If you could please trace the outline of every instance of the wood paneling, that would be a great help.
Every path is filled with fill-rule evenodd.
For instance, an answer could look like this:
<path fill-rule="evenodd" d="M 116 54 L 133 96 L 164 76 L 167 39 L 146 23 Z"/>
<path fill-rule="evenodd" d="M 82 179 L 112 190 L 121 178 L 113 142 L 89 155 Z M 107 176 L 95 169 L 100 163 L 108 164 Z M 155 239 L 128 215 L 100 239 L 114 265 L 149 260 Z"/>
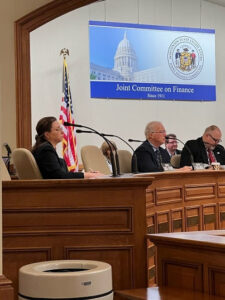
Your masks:
<path fill-rule="evenodd" d="M 216 197 L 216 186 L 217 185 L 208 183 L 203 185 L 201 184 L 185 185 L 185 201 L 196 200 L 207 199 L 211 199 Z"/>
<path fill-rule="evenodd" d="M 183 208 L 179 208 L 177 209 L 172 209 L 171 212 L 171 231 L 173 232 L 177 232 L 184 231 L 184 215 Z"/>
<path fill-rule="evenodd" d="M 213 230 L 211 231 L 201 231 L 177 233 L 170 233 L 151 235 L 150 239 L 157 247 L 157 262 L 158 270 L 157 274 L 158 278 L 158 284 L 161 286 L 177 287 L 197 291 L 201 291 L 213 295 L 225 297 L 225 230 Z"/>
<path fill-rule="evenodd" d="M 145 236 L 147 232 L 146 215 L 146 189 L 152 179 L 146 178 L 134 178 L 111 178 L 91 180 L 35 180 L 3 182 L 3 266 L 4 274 L 12 281 L 15 292 L 17 292 L 18 270 L 21 266 L 31 263 L 40 261 L 64 259 L 85 259 L 105 261 L 112 265 L 114 288 L 121 289 L 147 286 L 147 248 Z"/>
<path fill-rule="evenodd" d="M 0 275 L 0 299 L 5 300 L 13 300 L 14 298 L 14 291 L 12 285 L 12 281 L 8 280 L 4 275 Z"/>
<path fill-rule="evenodd" d="M 213 267 L 209 267 L 208 271 L 209 279 L 209 293 L 211 294 L 220 296 L 225 297 L 225 268 Z"/>
<path fill-rule="evenodd" d="M 156 222 L 157 232 L 161 233 L 164 232 L 168 232 L 172 231 L 170 229 L 170 215 L 169 211 L 165 211 L 161 212 L 157 212 L 156 215 Z"/>
<path fill-rule="evenodd" d="M 163 261 L 162 270 L 163 268 L 163 281 L 159 283 L 166 286 L 182 288 L 195 290 L 196 291 L 202 291 L 203 283 L 203 278 L 202 265 L 200 264 L 189 263 L 182 261 L 176 260 L 172 261 L 170 258 L 168 261 L 166 260 Z"/>
<path fill-rule="evenodd" d="M 218 220 L 217 205 L 215 204 L 207 204 L 209 205 L 204 205 L 202 206 L 203 222 L 203 230 L 213 230 L 218 229 Z"/>
<path fill-rule="evenodd" d="M 81 259 L 88 260 L 91 256 L 92 260 L 103 261 L 110 264 L 112 266 L 113 288 L 118 290 L 120 286 L 122 281 L 124 286 L 134 286 L 134 280 L 133 276 L 134 272 L 133 267 L 133 246 L 110 246 L 92 247 L 86 246 L 88 247 L 65 247 L 66 259 Z"/>
<path fill-rule="evenodd" d="M 160 188 L 156 188 L 156 205 L 168 204 L 176 202 L 182 202 L 182 186 L 174 187 L 166 186 L 168 187 Z"/>
<path fill-rule="evenodd" d="M 220 297 L 212 296 L 205 293 L 198 292 L 190 290 L 178 288 L 173 288 L 165 286 L 161 286 L 159 287 L 154 287 L 142 289 L 133 289 L 129 290 L 115 291 L 115 294 L 117 298 L 117 300 L 119 296 L 119 300 L 125 299 L 130 300 L 224 300 L 224 298 Z"/>
<path fill-rule="evenodd" d="M 154 233 L 190 231 L 204 230 L 225 229 L 225 171 L 195 171 L 186 173 L 177 171 L 175 172 L 162 172 L 154 174 L 155 179 L 147 191 L 146 204 L 147 226 L 147 233 Z M 148 259 L 149 265 L 149 276 L 153 274 L 156 266 L 155 258 Z M 150 286 L 156 283 L 156 277 L 154 283 L 152 276 L 149 280 Z M 149 247 L 152 247 L 152 243 L 148 243 Z"/>

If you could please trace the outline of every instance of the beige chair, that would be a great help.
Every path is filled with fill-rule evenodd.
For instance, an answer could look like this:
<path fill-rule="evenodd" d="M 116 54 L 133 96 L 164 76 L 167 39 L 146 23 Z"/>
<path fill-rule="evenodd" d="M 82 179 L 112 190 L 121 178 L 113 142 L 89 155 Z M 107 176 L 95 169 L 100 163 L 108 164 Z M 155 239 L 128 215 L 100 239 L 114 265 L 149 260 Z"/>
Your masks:
<path fill-rule="evenodd" d="M 180 168 L 180 164 L 181 154 L 176 154 L 175 156 L 174 154 L 171 158 L 170 162 L 172 166 L 172 167 L 176 168 Z"/>
<path fill-rule="evenodd" d="M 91 170 L 98 171 L 102 173 L 103 174 L 107 175 L 111 174 L 111 172 L 106 160 L 106 159 L 99 148 L 96 146 L 92 145 L 88 145 L 81 148 L 81 156 L 85 172 L 86 171 L 87 172 Z"/>
<path fill-rule="evenodd" d="M 39 169 L 34 157 L 30 151 L 24 148 L 16 148 L 12 153 L 12 157 L 19 179 L 42 179 L 42 176 Z"/>
<path fill-rule="evenodd" d="M 9 180 L 11 180 L 11 178 L 8 171 L 6 166 L 2 158 L 0 158 L 0 173 L 1 177 L 0 175 L 2 181 Z"/>
<path fill-rule="evenodd" d="M 120 169 L 121 174 L 126 173 L 130 173 L 132 172 L 131 167 L 132 155 L 129 151 L 125 150 L 119 150 L 117 151 L 119 159 Z"/>

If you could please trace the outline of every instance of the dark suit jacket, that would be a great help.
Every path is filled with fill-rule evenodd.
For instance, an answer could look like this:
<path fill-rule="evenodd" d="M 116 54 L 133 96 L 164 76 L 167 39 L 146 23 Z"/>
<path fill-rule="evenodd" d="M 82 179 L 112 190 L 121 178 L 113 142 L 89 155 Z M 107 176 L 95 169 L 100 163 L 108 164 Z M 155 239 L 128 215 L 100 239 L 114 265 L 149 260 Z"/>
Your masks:
<path fill-rule="evenodd" d="M 138 171 L 141 172 L 158 172 L 163 171 L 163 168 L 159 168 L 157 163 L 156 156 L 154 152 L 154 150 L 150 143 L 146 140 L 143 144 L 138 147 L 135 151 L 137 158 Z M 159 146 L 159 150 L 161 154 L 163 164 L 164 163 L 170 163 L 170 157 L 167 151 Z"/>
<path fill-rule="evenodd" d="M 175 151 L 175 154 L 181 154 L 182 151 L 178 149 Z"/>
<path fill-rule="evenodd" d="M 187 141 L 182 151 L 181 156 L 180 166 L 182 167 L 186 165 L 191 165 L 191 159 L 190 154 L 187 148 L 188 147 L 193 157 L 194 161 L 195 162 L 208 164 L 208 158 L 205 146 L 203 142 L 202 137 L 199 138 L 195 140 L 191 140 Z M 220 162 L 221 166 L 225 164 L 225 150 L 223 146 L 219 145 L 217 145 L 213 151 L 216 158 L 217 162 Z"/>
<path fill-rule="evenodd" d="M 181 154 L 181 150 L 176 149 L 178 150 L 175 151 L 175 155 L 180 154 Z M 168 153 L 170 155 L 167 149 L 166 150 Z"/>
<path fill-rule="evenodd" d="M 33 151 L 33 154 L 37 163 L 41 173 L 44 179 L 65 179 L 80 178 L 84 178 L 84 174 L 81 172 L 69 172 L 66 163 L 64 159 L 59 158 L 59 157 L 56 151 L 53 146 L 48 142 L 44 142 L 46 143 L 41 144 L 37 149 Z"/>

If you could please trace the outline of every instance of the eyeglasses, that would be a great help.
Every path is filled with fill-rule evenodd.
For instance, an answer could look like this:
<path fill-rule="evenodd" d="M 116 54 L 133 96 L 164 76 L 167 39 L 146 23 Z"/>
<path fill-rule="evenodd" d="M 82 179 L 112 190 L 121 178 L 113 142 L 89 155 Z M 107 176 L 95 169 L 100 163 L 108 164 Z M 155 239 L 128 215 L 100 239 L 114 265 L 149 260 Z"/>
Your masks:
<path fill-rule="evenodd" d="M 171 142 L 167 142 L 167 144 L 178 144 L 178 142 L 177 141 L 173 141 Z"/>
<path fill-rule="evenodd" d="M 153 131 L 152 133 L 158 133 L 163 134 L 167 132 L 164 130 L 160 130 L 162 131 L 154 131 L 156 132 Z"/>
<path fill-rule="evenodd" d="M 215 139 L 212 135 L 208 133 L 208 134 L 215 143 L 219 143 L 222 142 L 222 139 Z"/>

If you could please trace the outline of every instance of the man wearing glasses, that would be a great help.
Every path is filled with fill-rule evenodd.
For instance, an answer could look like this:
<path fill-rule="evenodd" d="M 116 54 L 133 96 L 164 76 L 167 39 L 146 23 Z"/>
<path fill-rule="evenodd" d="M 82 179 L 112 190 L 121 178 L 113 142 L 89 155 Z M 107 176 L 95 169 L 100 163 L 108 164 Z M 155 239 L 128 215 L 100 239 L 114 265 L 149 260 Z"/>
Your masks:
<path fill-rule="evenodd" d="M 219 162 L 221 165 L 225 165 L 225 151 L 224 147 L 218 144 L 222 141 L 221 138 L 222 134 L 220 129 L 216 125 L 211 125 L 205 129 L 203 136 L 195 140 L 190 140 L 186 142 L 185 146 L 182 151 L 180 165 L 182 166 L 187 165 L 191 165 L 191 160 L 190 153 L 191 152 L 193 159 L 195 163 L 202 163 L 210 165 L 215 162 Z M 186 150 L 188 149 L 191 150 L 190 151 Z"/>
<path fill-rule="evenodd" d="M 166 136 L 165 142 L 165 146 L 167 151 L 171 158 L 173 155 L 180 154 L 181 152 L 181 151 L 177 149 L 178 145 L 178 143 L 176 139 L 176 135 L 171 133 Z"/>
<path fill-rule="evenodd" d="M 160 146 L 165 143 L 166 132 L 164 127 L 162 123 L 157 121 L 154 121 L 147 124 L 145 131 L 146 141 L 135 150 L 137 158 L 138 168 L 139 172 L 158 172 L 163 171 L 162 163 L 170 163 L 170 157 L 167 151 Z"/>

